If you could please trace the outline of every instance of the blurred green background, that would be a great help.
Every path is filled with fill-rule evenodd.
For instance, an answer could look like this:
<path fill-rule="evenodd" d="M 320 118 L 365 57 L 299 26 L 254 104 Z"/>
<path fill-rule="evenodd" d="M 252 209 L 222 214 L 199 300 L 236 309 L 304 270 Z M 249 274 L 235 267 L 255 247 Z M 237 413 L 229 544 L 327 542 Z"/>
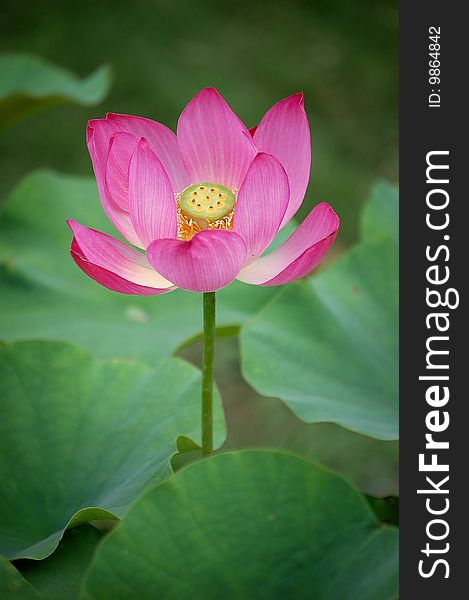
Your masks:
<path fill-rule="evenodd" d="M 84 77 L 102 63 L 111 64 L 114 79 L 110 94 L 100 107 L 63 106 L 33 116 L 3 131 L 0 137 L 0 197 L 4 196 L 21 175 L 38 166 L 54 167 L 64 172 L 91 174 L 91 167 L 84 141 L 85 121 L 109 111 L 130 113 L 150 117 L 175 127 L 178 116 L 185 104 L 201 87 L 214 84 L 248 126 L 256 124 L 270 105 L 292 93 L 303 89 L 313 137 L 313 164 L 310 188 L 302 211 L 321 200 L 329 201 L 342 217 L 341 241 L 346 244 L 357 238 L 359 207 L 366 199 L 372 182 L 381 176 L 395 183 L 397 175 L 397 63 L 398 7 L 396 0 L 258 0 L 249 2 L 237 0 L 142 0 L 132 3 L 121 0 L 53 0 L 32 2 L 24 0 L 3 0 L 0 15 L 0 51 L 18 51 L 38 54 Z"/>

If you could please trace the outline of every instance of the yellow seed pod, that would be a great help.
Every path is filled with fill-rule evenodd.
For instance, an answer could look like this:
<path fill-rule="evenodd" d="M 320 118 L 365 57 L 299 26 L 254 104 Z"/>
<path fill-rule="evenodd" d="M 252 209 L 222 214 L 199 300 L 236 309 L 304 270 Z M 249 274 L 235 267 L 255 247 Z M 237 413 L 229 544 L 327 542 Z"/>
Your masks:
<path fill-rule="evenodd" d="M 223 185 L 207 182 L 201 182 L 189 186 L 182 191 L 179 197 L 179 205 L 181 210 L 189 217 L 195 217 L 205 219 L 210 222 L 223 218 L 233 210 L 236 200 L 235 193 Z"/>

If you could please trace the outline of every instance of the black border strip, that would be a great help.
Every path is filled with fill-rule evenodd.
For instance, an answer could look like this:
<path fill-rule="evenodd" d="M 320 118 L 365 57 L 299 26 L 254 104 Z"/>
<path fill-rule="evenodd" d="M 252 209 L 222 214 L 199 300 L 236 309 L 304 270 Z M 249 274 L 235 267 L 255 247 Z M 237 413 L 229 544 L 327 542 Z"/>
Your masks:
<path fill-rule="evenodd" d="M 446 600 L 466 597 L 468 528 L 466 490 L 469 471 L 465 461 L 469 458 L 469 439 L 468 396 L 465 379 L 469 369 L 469 357 L 466 340 L 469 331 L 464 316 L 469 260 L 468 252 L 469 232 L 465 218 L 469 211 L 469 201 L 466 178 L 469 173 L 469 152 L 467 147 L 469 98 L 466 94 L 469 23 L 462 14 L 467 4 L 430 0 L 424 3 L 402 1 L 400 16 L 400 237 L 400 337 L 401 506 L 400 511 L 401 537 L 401 600 L 414 600 L 418 598 Z M 431 53 L 430 27 L 439 28 L 439 80 L 429 81 Z M 448 297 L 450 303 L 459 307 L 429 306 L 438 303 L 437 293 L 427 294 L 427 288 Z M 428 434 L 442 445 L 434 448 L 426 448 Z M 433 459 L 441 470 L 448 466 L 448 471 L 430 471 L 428 465 Z M 448 169 L 428 169 L 427 160 L 433 164 L 448 165 Z M 444 399 L 444 387 L 448 387 L 449 399 Z M 449 219 L 447 226 L 441 229 L 433 228 L 442 225 Z M 422 465 L 419 471 L 419 457 L 422 453 Z M 446 316 L 428 317 L 436 313 Z"/>

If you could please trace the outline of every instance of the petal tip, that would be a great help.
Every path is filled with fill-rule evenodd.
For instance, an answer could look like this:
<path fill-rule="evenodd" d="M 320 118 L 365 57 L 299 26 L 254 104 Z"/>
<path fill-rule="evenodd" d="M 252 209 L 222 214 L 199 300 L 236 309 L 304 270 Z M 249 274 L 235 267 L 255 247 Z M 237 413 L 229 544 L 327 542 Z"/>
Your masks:
<path fill-rule="evenodd" d="M 337 214 L 333 208 L 330 204 L 324 201 L 317 205 L 317 208 L 324 209 L 325 209 L 330 212 L 336 221 L 337 222 L 337 226 L 336 230 L 339 228 L 341 221 L 340 217 Z"/>
<path fill-rule="evenodd" d="M 144 119 L 144 117 L 142 117 L 135 115 L 130 115 L 127 113 L 123 113 L 107 112 L 105 116 L 105 120 L 118 122 L 122 119 Z"/>
<path fill-rule="evenodd" d="M 132 155 L 132 160 L 138 160 L 139 156 L 145 155 L 149 159 L 156 162 L 160 166 L 162 166 L 161 160 L 159 158 L 155 153 L 147 139 L 144 137 L 140 137 L 138 142 L 136 145 Z"/>
<path fill-rule="evenodd" d="M 208 86 L 207 86 L 201 89 L 199 93 L 210 94 L 215 94 L 218 96 L 220 96 L 221 95 L 216 88 L 212 85 Z"/>
<path fill-rule="evenodd" d="M 77 230 L 82 226 L 76 221 L 77 220 L 72 219 L 66 219 L 66 222 L 74 236 L 76 231 Z"/>
<path fill-rule="evenodd" d="M 106 118 L 95 118 L 87 121 L 86 132 L 86 139 L 87 143 L 90 143 L 93 139 L 97 128 L 102 127 L 102 124 L 106 122 Z"/>
<path fill-rule="evenodd" d="M 211 98 L 218 100 L 225 100 L 215 87 L 211 86 L 208 86 L 201 89 L 190 99 L 188 103 L 184 108 L 180 116 L 185 112 L 187 108 L 195 102 L 202 101 L 207 100 L 205 101 L 210 101 Z"/>
<path fill-rule="evenodd" d="M 291 95 L 278 102 L 278 106 L 286 106 L 291 109 L 295 109 L 299 108 L 306 118 L 306 114 L 304 104 L 304 92 L 298 92 Z"/>
<path fill-rule="evenodd" d="M 295 105 L 300 108 L 304 115 L 306 116 L 306 114 L 304 104 L 304 92 L 298 92 L 285 99 L 285 103 L 287 103 L 293 106 L 295 106 Z"/>
<path fill-rule="evenodd" d="M 140 138 L 138 142 L 136 150 L 137 149 L 141 149 L 146 151 L 150 151 L 153 155 L 154 154 L 152 150 L 151 149 L 150 145 L 146 139 L 147 138 L 141 137 Z"/>
<path fill-rule="evenodd" d="M 254 156 L 254 161 L 275 164 L 275 166 L 281 170 L 285 179 L 288 190 L 290 193 L 290 188 L 287 171 L 282 163 L 274 154 L 264 151 L 258 151 L 255 157 Z"/>
<path fill-rule="evenodd" d="M 88 145 L 91 141 L 94 135 L 94 125 L 93 127 L 94 120 L 88 120 L 86 128 L 86 141 Z"/>
<path fill-rule="evenodd" d="M 92 118 L 94 119 L 89 119 L 87 122 L 87 130 L 92 130 L 92 131 L 104 121 L 107 119 L 99 118 Z"/>

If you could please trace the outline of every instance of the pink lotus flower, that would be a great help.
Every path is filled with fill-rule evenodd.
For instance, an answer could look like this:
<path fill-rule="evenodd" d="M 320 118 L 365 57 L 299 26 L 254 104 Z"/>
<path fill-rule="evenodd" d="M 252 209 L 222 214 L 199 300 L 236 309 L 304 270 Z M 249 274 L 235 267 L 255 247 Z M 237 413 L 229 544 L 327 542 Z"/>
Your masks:
<path fill-rule="evenodd" d="M 70 220 L 69 225 L 73 233 L 71 252 L 73 259 L 84 272 L 103 286 L 121 293 L 147 295 L 165 293 L 178 287 L 197 292 L 211 292 L 223 287 L 235 279 L 254 285 L 283 285 L 309 273 L 322 259 L 335 239 L 340 220 L 327 203 L 318 204 L 287 240 L 274 251 L 263 255 L 281 227 L 288 223 L 301 205 L 308 184 L 310 168 L 310 133 L 301 93 L 274 104 L 251 134 L 215 89 L 207 88 L 199 92 L 189 103 L 180 116 L 176 135 L 162 124 L 135 116 L 108 114 L 106 118 L 89 121 L 87 131 L 87 141 L 103 207 L 109 219 L 126 240 L 145 253 L 114 238 Z"/>

